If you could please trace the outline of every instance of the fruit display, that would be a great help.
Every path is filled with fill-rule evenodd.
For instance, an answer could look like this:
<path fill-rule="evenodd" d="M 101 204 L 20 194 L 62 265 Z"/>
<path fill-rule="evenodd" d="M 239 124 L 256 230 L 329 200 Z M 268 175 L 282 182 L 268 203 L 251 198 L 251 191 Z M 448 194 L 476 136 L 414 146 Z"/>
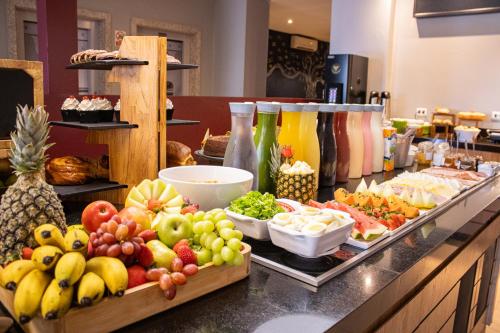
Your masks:
<path fill-rule="evenodd" d="M 258 219 L 259 220 L 267 220 L 273 218 L 276 214 L 285 212 L 285 209 L 278 203 L 273 195 L 269 193 L 262 194 L 256 191 L 252 191 L 239 198 L 232 201 L 228 209 L 233 212 L 242 215 Z"/>
<path fill-rule="evenodd" d="M 33 232 L 37 226 L 44 224 L 53 224 L 64 233 L 66 229 L 66 221 L 62 205 L 53 187 L 44 181 L 44 166 L 46 159 L 46 151 L 51 145 L 46 143 L 49 135 L 48 114 L 42 107 L 31 108 L 25 107 L 17 107 L 16 131 L 11 134 L 12 144 L 10 161 L 17 177 L 16 182 L 10 186 L 2 197 L 0 204 L 0 265 L 18 259 L 23 247 L 34 247 L 36 243 Z"/>

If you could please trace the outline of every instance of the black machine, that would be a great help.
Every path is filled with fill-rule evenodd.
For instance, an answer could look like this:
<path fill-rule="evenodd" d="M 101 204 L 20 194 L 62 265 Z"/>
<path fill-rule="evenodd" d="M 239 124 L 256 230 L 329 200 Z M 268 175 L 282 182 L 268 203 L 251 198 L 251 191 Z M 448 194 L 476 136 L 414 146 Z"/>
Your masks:
<path fill-rule="evenodd" d="M 360 104 L 365 104 L 367 95 L 367 86 L 368 58 L 351 54 L 334 54 L 327 57 L 325 68 L 325 102 L 341 104 L 341 103 Z"/>

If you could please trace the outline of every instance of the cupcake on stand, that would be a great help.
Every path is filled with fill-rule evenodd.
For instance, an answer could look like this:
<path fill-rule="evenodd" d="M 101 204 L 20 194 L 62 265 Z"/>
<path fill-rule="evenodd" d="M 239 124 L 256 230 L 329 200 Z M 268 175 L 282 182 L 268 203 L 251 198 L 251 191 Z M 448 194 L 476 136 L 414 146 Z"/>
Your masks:
<path fill-rule="evenodd" d="M 114 117 L 116 122 L 120 122 L 120 113 L 121 105 L 120 100 L 119 98 L 114 107 Z"/>
<path fill-rule="evenodd" d="M 99 114 L 100 120 L 102 122 L 112 122 L 113 120 L 114 109 L 110 101 L 107 99 L 103 97 L 98 97 L 94 102 L 95 107 Z"/>
<path fill-rule="evenodd" d="M 100 120 L 99 111 L 98 113 L 94 103 L 86 96 L 84 96 L 82 100 L 79 104 L 77 108 L 78 111 L 80 116 L 80 122 L 83 123 L 98 123 Z"/>
<path fill-rule="evenodd" d="M 79 101 L 73 96 L 69 96 L 69 97 L 65 99 L 61 107 L 61 112 L 63 121 L 68 122 L 76 122 L 80 121 L 80 117 L 79 113 L 77 109 L 79 104 Z"/>

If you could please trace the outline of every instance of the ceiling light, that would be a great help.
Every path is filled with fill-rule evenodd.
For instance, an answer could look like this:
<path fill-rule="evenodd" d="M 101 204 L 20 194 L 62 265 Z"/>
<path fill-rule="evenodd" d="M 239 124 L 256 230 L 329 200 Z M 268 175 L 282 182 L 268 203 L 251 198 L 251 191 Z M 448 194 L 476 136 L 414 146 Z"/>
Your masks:
<path fill-rule="evenodd" d="M 293 22 L 293 20 L 292 19 L 288 19 L 287 22 L 288 24 L 292 24 Z"/>

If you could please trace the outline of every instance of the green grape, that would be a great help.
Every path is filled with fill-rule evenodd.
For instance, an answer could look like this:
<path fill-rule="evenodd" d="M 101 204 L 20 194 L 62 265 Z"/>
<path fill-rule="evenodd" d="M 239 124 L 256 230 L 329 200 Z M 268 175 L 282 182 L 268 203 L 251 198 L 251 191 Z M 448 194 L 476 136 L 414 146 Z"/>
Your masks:
<path fill-rule="evenodd" d="M 193 221 L 196 222 L 201 221 L 205 219 L 205 212 L 201 211 L 199 211 L 195 213 L 193 217 Z"/>
<path fill-rule="evenodd" d="M 203 223 L 203 232 L 209 233 L 213 231 L 214 231 L 215 227 L 214 223 L 210 221 L 203 221 L 199 223 Z"/>
<path fill-rule="evenodd" d="M 201 236 L 200 234 L 194 234 L 193 237 L 193 242 L 196 244 L 200 244 L 200 240 Z"/>
<path fill-rule="evenodd" d="M 218 229 L 219 233 L 221 229 L 225 228 L 234 229 L 234 227 L 235 227 L 233 222 L 229 220 L 225 219 L 220 221 L 216 223 L 217 227 L 217 231 Z"/>
<path fill-rule="evenodd" d="M 232 238 L 227 241 L 227 246 L 231 249 L 236 252 L 239 252 L 241 247 L 241 242 L 239 239 L 235 238 Z"/>
<path fill-rule="evenodd" d="M 206 231 L 204 229 L 204 221 L 200 221 L 202 222 L 195 222 L 193 226 L 193 232 L 196 234 L 201 234 Z"/>
<path fill-rule="evenodd" d="M 206 239 L 208 235 L 208 233 L 205 233 L 201 234 L 200 238 L 199 243 L 201 246 L 206 247 L 205 244 Z"/>
<path fill-rule="evenodd" d="M 233 237 L 239 239 L 241 241 L 243 238 L 243 233 L 239 230 L 233 230 Z"/>
<path fill-rule="evenodd" d="M 206 236 L 204 247 L 210 249 L 213 241 L 218 238 L 216 234 L 213 232 L 209 233 L 208 232 L 207 238 Z"/>
<path fill-rule="evenodd" d="M 212 261 L 215 266 L 219 266 L 223 264 L 224 262 L 223 258 L 222 258 L 221 254 L 217 253 L 215 254 L 213 254 Z"/>
<path fill-rule="evenodd" d="M 215 253 L 219 253 L 224 245 L 224 241 L 223 239 L 219 237 L 212 242 L 211 247 L 212 251 Z"/>
<path fill-rule="evenodd" d="M 208 212 L 207 212 L 204 217 L 204 220 L 206 220 L 210 221 L 215 222 L 214 215 L 212 213 Z"/>
<path fill-rule="evenodd" d="M 191 222 L 193 222 L 194 218 L 194 215 L 191 213 L 187 213 L 183 215 L 187 218 L 189 218 L 187 219 Z"/>
<path fill-rule="evenodd" d="M 218 213 L 214 216 L 216 222 L 219 221 L 226 219 L 227 219 L 227 216 L 225 211 L 222 211 Z"/>
<path fill-rule="evenodd" d="M 235 238 L 234 234 L 234 230 L 233 230 L 229 228 L 223 228 L 219 230 L 219 233 L 222 238 L 227 241 L 228 240 L 232 239 L 230 238 Z"/>
<path fill-rule="evenodd" d="M 223 212 L 225 211 L 221 208 L 217 208 L 210 210 L 209 213 L 215 215 L 221 212 Z"/>
<path fill-rule="evenodd" d="M 236 253 L 235 253 L 234 257 L 231 263 L 233 264 L 231 265 L 239 266 L 243 264 L 244 260 L 244 256 L 239 252 L 238 252 Z"/>
<path fill-rule="evenodd" d="M 211 261 L 212 261 L 212 253 L 209 249 L 203 248 L 199 251 L 195 251 L 195 253 L 197 258 L 197 262 L 198 266 L 201 266 Z"/>
<path fill-rule="evenodd" d="M 220 253 L 222 257 L 225 262 L 231 262 L 234 257 L 235 254 L 233 250 L 226 246 L 224 246 L 221 251 L 221 253 Z"/>

